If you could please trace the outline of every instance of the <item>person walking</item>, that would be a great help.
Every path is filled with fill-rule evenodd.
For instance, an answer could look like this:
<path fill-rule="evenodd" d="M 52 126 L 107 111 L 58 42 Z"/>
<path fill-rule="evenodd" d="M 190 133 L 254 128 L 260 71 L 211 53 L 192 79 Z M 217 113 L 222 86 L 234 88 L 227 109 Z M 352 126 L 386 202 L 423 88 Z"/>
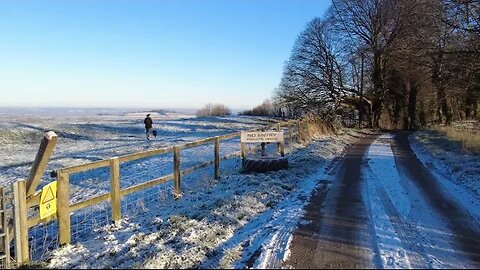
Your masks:
<path fill-rule="evenodd" d="M 150 135 L 152 132 L 153 122 L 150 116 L 150 114 L 147 114 L 145 119 L 144 120 L 145 127 L 146 133 L 146 137 L 148 141 L 150 139 Z"/>

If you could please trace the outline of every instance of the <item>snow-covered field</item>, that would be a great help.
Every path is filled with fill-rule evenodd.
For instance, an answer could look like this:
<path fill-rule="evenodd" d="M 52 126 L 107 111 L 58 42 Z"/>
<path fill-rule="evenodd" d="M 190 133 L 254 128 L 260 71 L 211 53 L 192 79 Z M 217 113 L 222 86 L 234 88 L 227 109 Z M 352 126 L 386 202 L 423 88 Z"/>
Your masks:
<path fill-rule="evenodd" d="M 10 183 L 27 177 L 41 140 L 46 131 L 54 130 L 59 138 L 39 188 L 53 180 L 49 175 L 50 171 L 66 167 L 157 148 L 179 144 L 208 137 L 235 132 L 273 123 L 271 119 L 240 117 L 222 117 L 196 118 L 191 115 L 181 113 L 148 111 L 152 116 L 158 135 L 156 139 L 146 141 L 143 120 L 147 111 L 93 110 L 85 109 L 68 110 L 48 109 L 36 109 L 12 110 L 0 109 L 0 184 L 10 189 Z M 168 154 L 121 164 L 121 188 L 141 183 L 172 172 L 172 155 Z M 76 202 L 109 192 L 109 171 L 107 167 L 70 175 L 71 193 L 71 202 Z M 101 204 L 72 215 L 73 236 L 76 241 L 94 228 L 110 223 L 109 204 Z M 56 236 L 57 224 L 55 222 L 30 231 L 31 253 L 34 258 L 43 258 L 48 249 L 56 245 Z M 142 202 L 139 197 L 148 194 L 149 198 L 161 196 L 166 197 L 171 194 L 168 183 L 152 191 L 126 196 L 122 204 L 123 212 L 131 214 L 141 208 Z M 182 150 L 181 169 L 186 168 L 203 161 L 213 160 L 213 144 L 190 149 Z M 240 150 L 238 138 L 221 142 L 220 152 L 221 156 Z"/>
<path fill-rule="evenodd" d="M 50 181 L 49 172 L 61 168 L 138 152 L 187 142 L 200 139 L 234 132 L 273 123 L 267 119 L 256 119 L 244 117 L 196 118 L 190 115 L 175 113 L 160 114 L 152 112 L 154 127 L 158 132 L 157 139 L 146 141 L 143 122 L 146 112 L 125 112 L 99 111 L 77 111 L 57 112 L 28 110 L 24 112 L 0 112 L 0 184 L 5 185 L 27 177 L 41 140 L 46 131 L 54 130 L 59 138 L 54 153 L 48 164 L 47 169 L 40 187 Z M 171 154 L 124 164 L 121 168 L 123 177 L 121 183 L 123 187 L 146 181 L 167 173 L 171 170 Z M 99 191 L 108 191 L 108 169 L 95 171 L 73 175 L 71 179 L 72 189 L 71 200 L 76 201 L 100 194 Z M 212 145 L 182 151 L 182 169 L 196 162 L 210 159 L 213 152 Z M 236 140 L 222 141 L 221 150 L 222 156 L 239 150 L 239 145 Z"/>
<path fill-rule="evenodd" d="M 282 260 L 286 245 L 282 245 L 283 249 L 277 250 L 273 245 L 286 244 L 290 233 L 296 225 L 306 199 L 320 179 L 319 172 L 337 156 L 352 139 L 353 130 L 339 136 L 319 136 L 310 145 L 292 144 L 287 151 L 291 168 L 287 171 L 281 171 L 264 174 L 240 174 L 240 159 L 232 159 L 221 162 L 221 180 L 213 180 L 212 168 L 205 168 L 182 178 L 182 198 L 176 201 L 171 195 L 171 183 L 166 183 L 137 194 L 130 195 L 122 199 L 122 221 L 117 225 L 110 224 L 108 204 L 86 209 L 72 216 L 73 244 L 52 253 L 46 250 L 56 242 L 56 222 L 30 232 L 32 246 L 43 245 L 43 251 L 32 251 L 37 258 L 46 259 L 48 267 L 74 268 L 105 268 L 140 267 L 155 268 L 230 267 L 259 266 L 263 263 Z M 0 166 L 0 181 L 4 184 L 26 177 L 44 131 L 53 130 L 59 135 L 59 141 L 42 184 L 49 182 L 48 171 L 64 167 L 155 148 L 233 132 L 273 123 L 268 119 L 255 119 L 247 117 L 195 118 L 184 115 L 153 115 L 154 126 L 159 132 L 159 139 L 148 142 L 144 139 L 143 118 L 145 113 L 114 115 L 108 114 L 80 116 L 75 115 L 57 116 L 33 114 L 27 115 L 0 114 L 1 153 L 4 161 Z M 122 187 L 146 181 L 171 172 L 171 154 L 159 157 L 143 159 L 136 162 L 129 162 L 121 166 L 121 183 Z M 76 201 L 109 191 L 109 170 L 94 170 L 86 173 L 71 176 L 71 200 Z M 182 168 L 188 167 L 196 162 L 213 159 L 213 146 L 204 146 L 182 151 Z M 239 150 L 239 143 L 236 139 L 221 143 L 221 156 Z"/>
<path fill-rule="evenodd" d="M 163 202 L 154 206 L 146 213 L 131 220 L 125 218 L 120 224 L 108 226 L 98 230 L 93 237 L 54 252 L 48 263 L 48 267 L 77 268 L 128 268 L 132 267 L 159 268 L 226 268 L 259 267 L 267 261 L 282 260 L 285 251 L 272 245 L 281 243 L 285 248 L 291 231 L 296 226 L 306 199 L 320 179 L 318 174 L 338 155 L 352 138 L 351 132 L 338 136 L 319 136 L 307 147 L 296 144 L 288 153 L 291 169 L 263 174 L 242 174 L 238 173 L 240 160 L 233 160 L 222 163 L 222 178 L 218 181 L 201 181 L 208 176 L 207 170 L 200 171 L 188 177 L 183 181 L 188 188 L 182 199 L 174 201 L 170 198 Z M 262 257 L 257 259 L 255 254 L 261 251 Z M 278 240 L 283 237 L 283 242 Z"/>
<path fill-rule="evenodd" d="M 271 265 L 272 261 L 281 261 L 285 255 L 285 249 L 290 233 L 297 224 L 306 200 L 318 182 L 325 166 L 335 159 L 352 139 L 353 130 L 339 136 L 319 136 L 308 146 L 296 144 L 287 152 L 291 168 L 286 171 L 281 171 L 264 174 L 239 174 L 240 163 L 238 159 L 222 162 L 221 167 L 222 178 L 218 181 L 212 180 L 211 169 L 206 168 L 184 178 L 182 185 L 184 196 L 176 201 L 170 196 L 164 197 L 160 196 L 145 204 L 146 209 L 144 213 L 124 218 L 120 224 L 100 227 L 89 237 L 84 238 L 74 244 L 53 252 L 48 261 L 47 267 L 78 268 L 129 268 L 133 267 L 158 268 L 225 268 L 260 267 L 267 262 Z M 280 245 L 283 249 L 274 245 Z"/>

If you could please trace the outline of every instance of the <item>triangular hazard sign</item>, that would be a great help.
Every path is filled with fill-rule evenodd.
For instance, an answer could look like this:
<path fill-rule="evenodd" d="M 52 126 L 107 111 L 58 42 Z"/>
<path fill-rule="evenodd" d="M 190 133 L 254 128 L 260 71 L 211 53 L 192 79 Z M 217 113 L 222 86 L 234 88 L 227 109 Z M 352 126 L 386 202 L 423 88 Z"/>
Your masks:
<path fill-rule="evenodd" d="M 43 204 L 51 201 L 55 199 L 55 195 L 54 195 L 51 187 L 49 185 L 48 188 L 44 198 L 42 202 L 41 203 Z"/>

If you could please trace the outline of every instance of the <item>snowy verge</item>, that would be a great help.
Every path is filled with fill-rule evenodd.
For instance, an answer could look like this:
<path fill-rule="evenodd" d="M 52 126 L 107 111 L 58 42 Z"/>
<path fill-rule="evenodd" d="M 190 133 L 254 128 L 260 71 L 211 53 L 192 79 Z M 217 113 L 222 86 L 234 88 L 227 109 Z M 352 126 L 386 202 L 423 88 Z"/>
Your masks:
<path fill-rule="evenodd" d="M 437 133 L 424 131 L 419 131 L 409 136 L 409 141 L 412 149 L 417 157 L 425 166 L 431 170 L 437 180 L 443 185 L 445 189 L 450 191 L 456 201 L 460 203 L 476 221 L 480 225 L 480 155 L 471 153 L 464 152 L 460 149 L 453 146 L 455 144 L 447 140 Z"/>

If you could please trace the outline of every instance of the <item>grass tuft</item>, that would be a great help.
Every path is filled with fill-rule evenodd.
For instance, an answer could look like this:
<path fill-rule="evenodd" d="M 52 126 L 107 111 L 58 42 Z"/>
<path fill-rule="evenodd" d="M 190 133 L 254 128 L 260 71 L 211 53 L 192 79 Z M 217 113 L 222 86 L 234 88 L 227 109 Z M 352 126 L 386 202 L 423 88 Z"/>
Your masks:
<path fill-rule="evenodd" d="M 465 129 L 449 126 L 440 126 L 435 128 L 436 130 L 445 135 L 448 139 L 459 143 L 463 150 L 467 150 L 475 153 L 480 154 L 480 130 L 470 129 Z"/>

